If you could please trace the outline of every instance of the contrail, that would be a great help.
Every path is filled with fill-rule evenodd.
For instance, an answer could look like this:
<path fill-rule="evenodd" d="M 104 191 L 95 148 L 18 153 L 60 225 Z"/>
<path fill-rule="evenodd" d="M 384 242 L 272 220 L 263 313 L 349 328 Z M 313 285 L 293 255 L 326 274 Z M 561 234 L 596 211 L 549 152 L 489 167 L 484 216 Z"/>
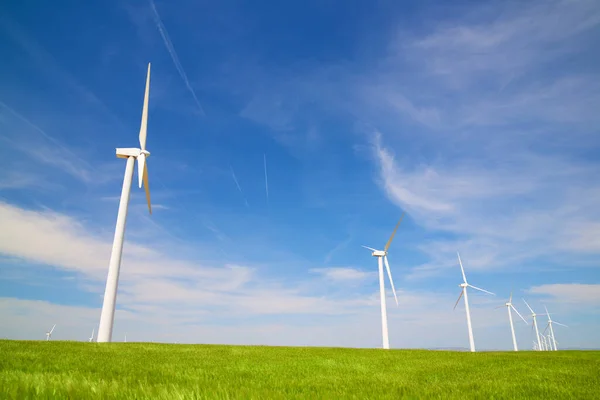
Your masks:
<path fill-rule="evenodd" d="M 200 103 L 193 89 L 190 84 L 186 74 L 180 62 L 173 45 L 170 39 L 167 31 L 159 15 L 153 0 L 149 0 L 150 4 L 154 13 L 155 19 L 156 24 L 161 35 L 163 39 L 165 45 L 180 75 L 194 99 L 202 115 L 205 115 L 203 108 Z"/>
<path fill-rule="evenodd" d="M 267 169 L 266 158 L 266 154 L 264 154 L 264 163 L 265 181 L 265 187 L 266 191 L 267 203 L 269 202 L 269 197 L 268 182 Z"/>
<path fill-rule="evenodd" d="M 234 171 L 231 165 L 230 164 L 230 169 L 232 177 L 239 191 L 242 195 L 244 199 L 246 206 L 249 207 L 249 204 L 239 184 Z"/>

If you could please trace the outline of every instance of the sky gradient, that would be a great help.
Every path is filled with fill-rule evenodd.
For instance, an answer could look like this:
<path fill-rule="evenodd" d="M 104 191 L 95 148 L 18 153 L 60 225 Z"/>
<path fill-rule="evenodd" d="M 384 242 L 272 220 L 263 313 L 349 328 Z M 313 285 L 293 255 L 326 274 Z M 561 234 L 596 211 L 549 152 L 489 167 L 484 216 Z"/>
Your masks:
<path fill-rule="evenodd" d="M 27 0 L 0 5 L 0 249 L 0 337 L 38 339 L 56 322 L 55 340 L 86 340 L 98 324 L 125 163 L 115 157 L 114 148 L 137 146 L 147 62 L 152 64 L 147 150 L 153 214 L 148 216 L 143 190 L 132 187 L 112 340 L 168 342 L 381 347 L 381 330 L 376 260 L 361 245 L 382 248 L 403 210 L 407 214 L 388 253 L 400 305 L 396 308 L 387 280 L 390 347 L 469 347 L 463 303 L 453 310 L 462 280 L 455 252 L 460 251 L 469 282 L 497 294 L 470 293 L 476 348 L 511 350 L 512 342 L 504 303 L 513 290 L 515 307 L 526 316 L 523 298 L 540 314 L 546 305 L 556 320 L 570 327 L 554 327 L 559 347 L 600 348 L 600 179 L 600 52 L 600 3 L 594 0 L 508 1 L 298 1 L 106 1 L 99 5 L 61 0 L 45 6 Z M 532 348 L 531 328 L 515 319 L 519 347 Z"/>

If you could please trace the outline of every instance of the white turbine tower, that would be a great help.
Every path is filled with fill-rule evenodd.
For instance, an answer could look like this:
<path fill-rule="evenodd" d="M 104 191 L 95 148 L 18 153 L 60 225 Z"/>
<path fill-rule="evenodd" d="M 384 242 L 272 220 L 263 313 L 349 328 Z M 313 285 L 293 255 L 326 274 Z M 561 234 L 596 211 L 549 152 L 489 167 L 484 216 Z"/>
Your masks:
<path fill-rule="evenodd" d="M 547 349 L 546 340 L 545 342 L 545 337 L 544 335 L 540 335 L 540 339 L 541 351 L 546 351 Z"/>
<path fill-rule="evenodd" d="M 92 332 L 91 336 L 88 340 L 88 342 L 92 342 L 94 337 L 95 329 L 95 327 Z"/>
<path fill-rule="evenodd" d="M 46 339 L 47 341 L 50 340 L 52 334 L 54 329 L 55 329 L 56 324 L 54 324 L 51 330 L 46 332 Z"/>
<path fill-rule="evenodd" d="M 372 256 L 378 258 L 378 266 L 380 290 L 381 313 L 382 319 L 382 331 L 383 349 L 389 349 L 389 341 L 387 321 L 386 304 L 385 289 L 384 280 L 383 263 L 385 263 L 386 268 L 396 303 L 398 306 L 398 301 L 393 281 L 389 264 L 387 258 L 387 253 L 392 241 L 401 222 L 405 214 L 403 213 L 389 239 L 385 246 L 383 251 L 365 246 L 361 246 L 372 251 Z"/>
<path fill-rule="evenodd" d="M 554 333 L 553 328 L 553 324 L 555 324 L 569 328 L 568 327 L 568 326 L 558 322 L 552 320 L 550 314 L 545 306 L 545 309 L 546 313 L 540 315 L 547 315 L 548 319 L 548 323 L 545 329 L 544 330 L 544 334 L 549 327 L 550 331 L 549 339 L 550 345 L 550 350 L 552 350 L 556 351 L 557 349 L 557 344 Z"/>
<path fill-rule="evenodd" d="M 459 285 L 462 289 L 460 294 L 455 304 L 454 309 L 455 309 L 461 299 L 464 295 L 465 306 L 466 312 L 469 337 L 470 351 L 475 353 L 475 348 L 472 328 L 470 312 L 468 300 L 467 287 L 469 287 L 492 295 L 496 295 L 493 293 L 485 290 L 474 286 L 468 283 L 466 277 L 460 256 L 458 252 L 457 253 L 458 259 L 462 274 L 463 279 L 463 283 Z"/>
<path fill-rule="evenodd" d="M 138 169 L 139 187 L 144 186 L 148 207 L 151 215 L 151 207 L 146 158 L 151 155 L 146 149 L 146 145 L 150 76 L 150 62 L 148 66 L 144 100 L 139 138 L 140 148 L 116 148 L 116 156 L 127 160 L 114 237 L 100 321 L 97 342 L 110 342 L 112 338 L 112 333 L 120 267 L 128 205 L 135 161 L 138 161 Z"/>
<path fill-rule="evenodd" d="M 518 348 L 515 334 L 513 321 L 512 317 L 512 313 L 511 309 L 515 311 L 520 318 L 527 324 L 528 324 L 521 314 L 515 308 L 512 303 L 512 290 L 508 301 L 508 302 L 504 303 L 506 304 L 495 308 L 500 308 L 505 306 L 507 307 L 510 324 L 514 351 L 518 351 Z"/>
<path fill-rule="evenodd" d="M 541 344 L 539 331 L 536 318 L 537 315 L 526 301 L 523 299 L 524 302 L 531 312 L 531 316 L 533 321 L 532 328 L 535 328 L 536 337 L 538 345 L 538 350 L 541 351 L 542 349 Z"/>

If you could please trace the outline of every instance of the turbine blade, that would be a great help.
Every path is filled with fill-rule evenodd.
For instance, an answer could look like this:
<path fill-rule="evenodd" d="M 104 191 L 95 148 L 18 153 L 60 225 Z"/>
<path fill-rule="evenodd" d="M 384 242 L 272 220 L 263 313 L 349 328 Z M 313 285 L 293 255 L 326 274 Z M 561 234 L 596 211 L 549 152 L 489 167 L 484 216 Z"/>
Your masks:
<path fill-rule="evenodd" d="M 549 318 L 550 320 L 550 313 L 548 311 L 546 306 L 544 306 L 544 308 L 546 312 L 545 316 L 546 314 Z"/>
<path fill-rule="evenodd" d="M 55 329 L 56 324 L 54 324 L 50 332 L 48 333 L 52 334 L 54 329 Z"/>
<path fill-rule="evenodd" d="M 147 163 L 145 163 L 144 168 L 143 176 L 143 180 L 146 198 L 149 211 L 150 214 L 152 214 L 151 202 L 149 185 L 148 178 L 148 168 Z"/>
<path fill-rule="evenodd" d="M 398 306 L 398 301 L 394 285 L 392 277 L 390 268 L 389 263 L 387 259 L 387 256 L 384 256 L 384 261 L 386 268 L 387 272 L 391 285 L 397 306 Z"/>
<path fill-rule="evenodd" d="M 523 321 L 527 324 L 528 324 L 524 317 L 520 314 L 516 308 L 511 304 L 511 307 Z"/>
<path fill-rule="evenodd" d="M 525 303 L 526 305 L 530 310 L 533 315 L 534 313 L 534 312 L 527 302 L 523 299 L 522 299 Z"/>
<path fill-rule="evenodd" d="M 139 188 L 142 188 L 142 185 L 144 176 L 144 172 L 146 161 L 146 156 L 143 152 L 137 157 L 138 175 Z"/>
<path fill-rule="evenodd" d="M 549 322 L 546 326 L 546 327 L 543 332 L 544 335 L 545 333 L 548 329 L 550 325 Z"/>
<path fill-rule="evenodd" d="M 554 321 L 552 321 L 553 324 L 557 324 L 561 326 L 567 327 L 568 329 L 568 326 L 564 324 Z"/>
<path fill-rule="evenodd" d="M 142 115 L 139 137 L 140 146 L 141 150 L 145 150 L 146 146 L 147 127 L 148 113 L 149 92 L 150 84 L 150 77 L 151 63 L 148 64 L 147 77 L 145 91 L 143 108 Z"/>
<path fill-rule="evenodd" d="M 470 284 L 468 284 L 468 286 L 476 290 L 478 290 L 492 295 L 496 295 L 493 293 L 488 291 L 474 286 Z"/>
<path fill-rule="evenodd" d="M 453 309 L 455 309 L 464 293 L 464 290 L 461 290 L 460 294 L 457 300 Z"/>
<path fill-rule="evenodd" d="M 460 256 L 458 251 L 457 250 L 457 254 L 461 271 L 463 278 L 464 283 L 467 283 L 466 277 L 462 263 Z"/>
<path fill-rule="evenodd" d="M 372 251 L 378 251 L 375 249 L 367 246 L 361 245 L 361 247 L 368 249 Z"/>
<path fill-rule="evenodd" d="M 396 226 L 389 239 L 384 248 L 384 251 L 387 252 L 395 235 L 398 228 L 405 214 L 405 212 L 403 212 Z"/>
<path fill-rule="evenodd" d="M 512 300 L 513 292 L 511 289 L 509 300 L 510 301 L 508 302 L 512 304 Z"/>

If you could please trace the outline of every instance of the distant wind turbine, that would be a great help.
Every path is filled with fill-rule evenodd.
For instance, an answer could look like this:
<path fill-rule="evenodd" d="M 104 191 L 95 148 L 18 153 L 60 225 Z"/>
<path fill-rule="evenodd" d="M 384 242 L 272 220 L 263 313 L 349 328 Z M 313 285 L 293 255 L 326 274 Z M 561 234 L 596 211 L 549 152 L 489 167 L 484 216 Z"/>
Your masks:
<path fill-rule="evenodd" d="M 549 327 L 550 333 L 549 337 L 551 338 L 550 346 L 550 350 L 552 350 L 556 351 L 557 349 L 557 344 L 554 333 L 553 328 L 553 324 L 555 324 L 569 328 L 568 327 L 568 326 L 561 323 L 555 321 L 551 319 L 551 316 L 546 307 L 547 306 L 544 306 L 546 313 L 540 315 L 546 315 L 548 318 L 548 323 L 545 329 L 544 330 L 544 334 Z"/>
<path fill-rule="evenodd" d="M 475 347 L 472 328 L 470 311 L 469 307 L 468 298 L 467 287 L 470 287 L 476 290 L 490 294 L 495 295 L 494 293 L 488 291 L 474 286 L 468 283 L 466 277 L 460 256 L 458 252 L 457 253 L 458 259 L 462 274 L 463 279 L 463 283 L 459 285 L 462 289 L 460 294 L 455 304 L 454 309 L 455 309 L 459 302 L 462 296 L 464 296 L 465 307 L 466 311 L 469 337 L 470 351 L 475 353 Z"/>
<path fill-rule="evenodd" d="M 405 213 L 402 214 L 383 251 L 365 246 L 361 246 L 372 251 L 372 256 L 378 258 L 378 266 L 380 290 L 381 313 L 382 319 L 382 331 L 383 349 L 389 349 L 389 341 L 387 319 L 385 289 L 383 266 L 384 261 L 396 303 L 398 306 L 398 301 L 393 281 L 389 264 L 387 258 L 387 253 L 393 239 Z"/>
<path fill-rule="evenodd" d="M 515 334 L 514 327 L 511 310 L 514 310 L 521 319 L 527 324 L 528 324 L 526 320 L 523 317 L 516 309 L 513 305 L 512 302 L 512 292 L 511 290 L 510 296 L 508 302 L 504 303 L 506 304 L 495 308 L 500 308 L 505 306 L 507 307 L 510 324 L 513 344 L 514 351 L 518 351 L 518 348 Z"/>
<path fill-rule="evenodd" d="M 112 333 L 120 267 L 128 205 L 135 161 L 137 160 L 139 187 L 144 186 L 149 212 L 152 213 L 148 180 L 148 173 L 146 159 L 150 154 L 146 149 L 146 144 L 150 79 L 150 71 L 151 65 L 149 62 L 148 66 L 146 84 L 139 137 L 140 148 L 116 148 L 116 156 L 127 160 L 114 237 L 100 320 L 97 342 L 110 342 L 112 338 Z"/>
<path fill-rule="evenodd" d="M 56 325 L 57 324 L 54 324 L 51 330 L 46 332 L 46 339 L 47 341 L 50 340 L 52 334 L 54 329 L 55 329 Z"/>
<path fill-rule="evenodd" d="M 531 312 L 531 316 L 533 321 L 532 328 L 535 328 L 536 337 L 538 345 L 538 346 L 537 350 L 541 351 L 542 350 L 541 345 L 540 336 L 536 318 L 537 315 L 526 301 L 523 299 L 524 302 Z"/>
<path fill-rule="evenodd" d="M 92 342 L 94 337 L 95 329 L 96 328 L 94 328 L 90 337 L 88 340 L 90 342 Z"/>

